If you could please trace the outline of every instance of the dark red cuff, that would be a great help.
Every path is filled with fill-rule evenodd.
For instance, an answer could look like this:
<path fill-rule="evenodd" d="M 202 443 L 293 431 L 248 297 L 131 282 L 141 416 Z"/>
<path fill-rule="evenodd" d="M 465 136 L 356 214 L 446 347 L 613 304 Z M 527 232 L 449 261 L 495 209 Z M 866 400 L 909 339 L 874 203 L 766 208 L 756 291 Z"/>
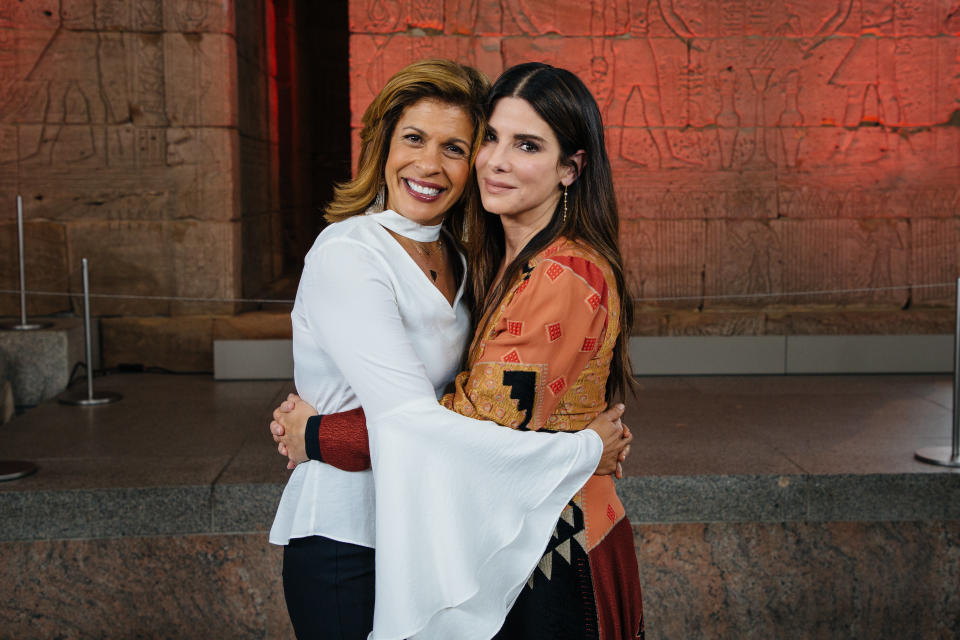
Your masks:
<path fill-rule="evenodd" d="M 305 434 L 305 447 L 307 455 L 311 460 L 319 460 L 345 471 L 361 471 L 371 467 L 369 445 L 364 412 L 361 408 L 322 416 L 315 416 L 308 419 Z"/>

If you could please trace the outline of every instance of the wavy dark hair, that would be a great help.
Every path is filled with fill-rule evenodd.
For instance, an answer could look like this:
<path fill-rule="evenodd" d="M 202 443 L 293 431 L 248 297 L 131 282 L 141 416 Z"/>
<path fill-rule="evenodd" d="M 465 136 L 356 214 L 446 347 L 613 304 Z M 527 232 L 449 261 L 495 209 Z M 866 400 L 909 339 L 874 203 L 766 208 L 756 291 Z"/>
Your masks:
<path fill-rule="evenodd" d="M 527 244 L 507 267 L 498 285 L 491 290 L 490 286 L 505 255 L 504 233 L 499 217 L 479 209 L 468 212 L 467 244 L 471 259 L 470 289 L 474 300 L 481 303 L 475 317 L 482 323 L 492 310 L 500 305 L 509 287 L 530 259 L 560 236 L 583 242 L 593 248 L 608 261 L 613 271 L 621 304 L 618 339 L 615 345 L 606 391 L 608 400 L 621 396 L 634 385 L 627 346 L 633 325 L 633 304 L 627 288 L 622 258 L 618 243 L 619 220 L 609 160 L 606 151 L 602 120 L 596 101 L 582 81 L 570 71 L 541 63 L 525 63 L 508 68 L 493 84 L 486 105 L 486 116 L 490 117 L 499 100 L 506 97 L 523 98 L 550 127 L 560 144 L 560 163 L 572 164 L 571 157 L 579 150 L 585 151 L 585 163 L 577 178 L 568 188 L 568 210 L 565 222 L 562 213 L 562 202 L 558 204 L 550 223 Z"/>

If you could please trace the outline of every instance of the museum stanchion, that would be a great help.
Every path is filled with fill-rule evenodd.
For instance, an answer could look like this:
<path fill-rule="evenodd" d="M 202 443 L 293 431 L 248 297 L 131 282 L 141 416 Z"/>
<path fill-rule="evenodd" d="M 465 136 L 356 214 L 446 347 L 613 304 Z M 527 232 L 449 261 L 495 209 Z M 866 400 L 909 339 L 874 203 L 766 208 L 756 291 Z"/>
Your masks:
<path fill-rule="evenodd" d="M 115 402 L 123 398 L 120 394 L 112 392 L 101 392 L 95 396 L 93 386 L 92 355 L 92 347 L 90 321 L 90 300 L 88 266 L 87 258 L 82 258 L 82 266 L 84 313 L 84 325 L 85 353 L 86 361 L 85 365 L 87 381 L 86 392 L 66 390 L 57 397 L 60 403 L 79 406 L 99 406 Z"/>
<path fill-rule="evenodd" d="M 20 322 L 0 325 L 0 329 L 20 331 L 36 330 L 50 326 L 49 323 L 28 323 L 26 313 L 26 298 L 24 244 L 22 196 L 17 195 L 17 204 L 18 251 L 19 259 L 20 313 Z M 0 482 L 13 480 L 24 477 L 36 472 L 38 468 L 33 462 L 17 460 L 0 460 Z"/>
<path fill-rule="evenodd" d="M 933 447 L 921 448 L 915 452 L 915 457 L 919 460 L 926 463 L 951 467 L 960 467 L 960 405 L 960 364 L 960 277 L 956 284 L 956 304 L 954 354 L 952 419 L 952 439 L 950 447 Z"/>
<path fill-rule="evenodd" d="M 50 323 L 31 323 L 27 322 L 26 307 L 25 263 L 24 242 L 23 211 L 22 198 L 19 194 L 17 197 L 17 218 L 18 240 L 19 268 L 20 304 L 20 323 L 7 323 L 0 326 L 3 330 L 14 330 L 21 331 L 42 329 L 51 326 Z"/>

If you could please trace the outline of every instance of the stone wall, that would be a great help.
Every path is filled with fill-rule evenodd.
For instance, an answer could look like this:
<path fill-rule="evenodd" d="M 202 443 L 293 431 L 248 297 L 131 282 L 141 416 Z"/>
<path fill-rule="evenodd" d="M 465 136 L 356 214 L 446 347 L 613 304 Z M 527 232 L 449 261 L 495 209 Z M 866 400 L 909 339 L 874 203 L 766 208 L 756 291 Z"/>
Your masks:
<path fill-rule="evenodd" d="M 235 23 L 232 3 L 173 0 L 4 0 L 0 6 L 0 234 L 4 239 L 2 288 L 16 288 L 15 193 L 24 195 L 29 289 L 56 291 L 81 291 L 80 258 L 90 260 L 91 288 L 98 293 L 206 298 L 237 298 L 241 290 L 239 248 L 238 124 Z M 95 304 L 98 315 L 152 315 L 233 311 L 232 305 L 200 305 L 141 299 L 101 299 Z M 28 310 L 36 315 L 79 308 L 66 297 L 29 297 Z M 1 296 L 0 314 L 11 315 L 19 310 L 16 297 Z"/>
<path fill-rule="evenodd" d="M 960 563 L 960 523 L 925 522 L 734 523 L 634 525 L 634 535 L 641 575 L 649 640 L 687 640 L 693 638 L 761 638 L 808 639 L 885 637 L 895 628 L 898 636 L 913 638 L 951 638 L 960 633 L 960 601 L 956 588 Z M 227 628 L 231 638 L 293 638 L 282 595 L 280 550 L 268 544 L 263 533 L 248 534 L 102 538 L 0 542 L 0 574 L 9 596 L 0 605 L 0 624 L 10 637 L 117 638 L 141 637 L 206 638 L 222 636 Z"/>
<path fill-rule="evenodd" d="M 257 307 L 233 301 L 240 298 L 292 299 L 304 254 L 322 225 L 318 207 L 330 197 L 333 182 L 349 176 L 346 0 L 322 5 L 304 0 L 0 0 L 0 261 L 0 289 L 18 289 L 15 195 L 23 195 L 28 290 L 78 294 L 82 289 L 80 258 L 89 258 L 92 293 L 119 296 L 94 299 L 93 314 L 102 317 L 104 364 L 138 363 L 184 370 L 211 370 L 214 319 Z M 29 295 L 29 315 L 81 312 L 80 297 Z M 0 316 L 19 315 L 19 297 L 0 293 Z M 270 337 L 289 335 L 289 319 L 281 317 Z"/>
<path fill-rule="evenodd" d="M 176 364 L 183 344 L 205 345 L 178 368 L 209 368 L 212 321 L 251 307 L 215 299 L 292 297 L 302 256 L 320 226 L 318 208 L 329 196 L 331 183 L 346 176 L 352 123 L 354 155 L 360 115 L 390 74 L 416 58 L 445 55 L 476 65 L 492 77 L 518 61 L 543 60 L 572 69 L 589 84 L 602 108 L 622 213 L 622 244 L 641 311 L 638 332 L 646 335 L 845 333 L 945 333 L 952 328 L 952 288 L 922 286 L 952 281 L 960 272 L 960 12 L 957 0 L 736 0 L 720 3 L 703 0 L 477 0 L 343 0 L 325 3 L 292 0 L 0 0 L 0 289 L 16 290 L 15 194 L 25 196 L 28 289 L 76 294 L 81 289 L 80 258 L 89 257 L 93 292 L 129 296 L 96 299 L 93 314 L 122 321 L 144 317 L 135 362 Z M 62 296 L 29 296 L 30 315 L 78 311 L 79 299 Z M 114 321 L 104 322 L 104 363 L 131 362 L 131 354 L 112 352 Z M 0 294 L 0 316 L 16 316 L 17 295 Z M 782 295 L 835 289 L 854 290 L 830 295 Z M 281 314 L 274 336 L 290 331 Z"/>
<path fill-rule="evenodd" d="M 451 57 L 483 69 L 492 79 L 510 64 L 541 60 L 574 71 L 588 84 L 601 106 L 621 211 L 621 239 L 635 295 L 644 309 L 640 331 L 647 334 L 880 333 L 942 332 L 950 323 L 952 288 L 911 286 L 954 281 L 960 271 L 960 7 L 955 0 L 734 0 L 715 3 L 707 0 L 531 0 L 526 2 L 442 0 L 351 0 L 351 97 L 354 130 L 366 104 L 390 74 L 412 60 L 427 56 Z M 878 291 L 784 297 L 779 293 L 868 288 Z"/>

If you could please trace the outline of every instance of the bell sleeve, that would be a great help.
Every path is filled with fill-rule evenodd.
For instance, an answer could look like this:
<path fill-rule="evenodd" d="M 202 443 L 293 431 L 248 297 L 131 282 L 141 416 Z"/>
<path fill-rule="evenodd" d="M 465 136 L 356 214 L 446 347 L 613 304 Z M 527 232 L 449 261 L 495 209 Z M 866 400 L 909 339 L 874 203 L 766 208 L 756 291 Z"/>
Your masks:
<path fill-rule="evenodd" d="M 308 256 L 301 282 L 302 299 L 311 333 L 323 336 L 323 344 L 365 409 L 376 492 L 376 597 L 372 640 L 400 640 L 406 638 L 486 640 L 495 634 L 548 543 L 561 510 L 593 473 L 601 455 L 602 443 L 597 433 L 557 434 L 522 433 L 459 415 L 437 404 L 435 392 L 405 333 L 398 306 L 393 272 L 382 256 L 360 242 L 339 237 Z"/>

